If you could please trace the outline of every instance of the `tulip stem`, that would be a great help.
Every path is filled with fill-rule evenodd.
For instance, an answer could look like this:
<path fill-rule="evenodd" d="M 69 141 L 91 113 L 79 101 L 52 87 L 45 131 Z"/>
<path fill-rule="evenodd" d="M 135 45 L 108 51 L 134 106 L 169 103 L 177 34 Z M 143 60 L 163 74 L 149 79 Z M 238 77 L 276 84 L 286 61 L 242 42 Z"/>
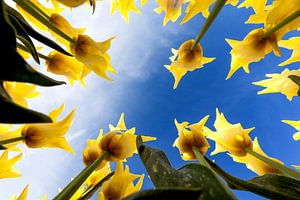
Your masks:
<path fill-rule="evenodd" d="M 55 197 L 54 196 L 54 200 L 63 200 L 70 199 L 74 194 L 80 187 L 84 182 L 93 172 L 109 154 L 110 153 L 106 151 L 92 163 L 82 170 L 66 187 Z"/>
<path fill-rule="evenodd" d="M 50 22 L 49 20 L 42 15 L 36 10 L 29 5 L 27 1 L 21 0 L 12 0 L 15 2 L 23 9 L 29 13 L 32 16 L 38 20 L 43 24 L 53 31 L 54 32 L 66 40 L 70 42 L 70 43 L 75 45 L 78 42 L 76 41 L 67 35 Z"/>
<path fill-rule="evenodd" d="M 21 137 L 12 138 L 4 140 L 2 140 L 0 141 L 0 145 L 3 145 L 16 142 L 19 141 L 23 141 L 25 138 L 25 136 L 19 136 Z"/>
<path fill-rule="evenodd" d="M 254 151 L 248 148 L 246 148 L 245 151 L 258 159 L 275 168 L 276 169 L 281 171 L 287 175 L 288 175 L 297 179 L 300 180 L 300 173 L 295 170 L 275 161 Z"/>
<path fill-rule="evenodd" d="M 210 166 L 207 162 L 204 157 L 197 148 L 198 147 L 192 146 L 192 150 L 195 156 L 201 165 L 205 166 L 209 168 L 210 168 Z"/>
<path fill-rule="evenodd" d="M 17 42 L 17 48 L 27 52 L 30 53 L 31 53 L 25 46 Z M 39 57 L 45 60 L 49 60 L 51 59 L 47 56 L 40 53 L 37 53 L 38 57 Z"/>
<path fill-rule="evenodd" d="M 107 181 L 113 176 L 115 172 L 114 171 L 112 172 L 107 175 L 96 184 L 93 186 L 88 188 L 77 200 L 86 200 L 90 199 L 95 192 L 103 185 L 103 183 Z"/>
<path fill-rule="evenodd" d="M 214 6 L 208 17 L 205 22 L 198 34 L 191 48 L 192 51 L 200 41 L 201 39 L 209 28 L 214 21 L 217 16 L 225 4 L 227 0 L 217 0 L 217 1 Z"/>
<path fill-rule="evenodd" d="M 262 36 L 263 39 L 267 39 L 269 37 L 275 32 L 295 19 L 300 16 L 300 9 L 296 11 L 286 18 L 271 29 Z"/>

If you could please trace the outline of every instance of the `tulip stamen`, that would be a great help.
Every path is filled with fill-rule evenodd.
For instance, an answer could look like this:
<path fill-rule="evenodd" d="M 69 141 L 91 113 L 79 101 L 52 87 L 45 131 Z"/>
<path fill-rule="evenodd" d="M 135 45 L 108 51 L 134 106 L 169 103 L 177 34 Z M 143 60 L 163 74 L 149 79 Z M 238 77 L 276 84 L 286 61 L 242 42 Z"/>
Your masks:
<path fill-rule="evenodd" d="M 269 165 L 280 171 L 281 171 L 287 175 L 288 175 L 297 179 L 300 180 L 300 173 L 295 170 L 284 165 L 269 158 L 256 152 L 249 148 L 245 148 L 245 151 L 253 156 Z"/>
<path fill-rule="evenodd" d="M 265 33 L 262 37 L 264 39 L 266 39 L 270 37 L 270 36 L 281 28 L 283 27 L 295 19 L 300 16 L 300 9 L 296 11 L 286 18 L 271 29 Z"/>
<path fill-rule="evenodd" d="M 217 1 L 214 6 L 208 17 L 198 34 L 191 48 L 192 51 L 197 45 L 200 41 L 203 36 L 204 36 L 206 32 L 214 21 L 217 16 L 225 4 L 227 0 L 217 0 Z"/>

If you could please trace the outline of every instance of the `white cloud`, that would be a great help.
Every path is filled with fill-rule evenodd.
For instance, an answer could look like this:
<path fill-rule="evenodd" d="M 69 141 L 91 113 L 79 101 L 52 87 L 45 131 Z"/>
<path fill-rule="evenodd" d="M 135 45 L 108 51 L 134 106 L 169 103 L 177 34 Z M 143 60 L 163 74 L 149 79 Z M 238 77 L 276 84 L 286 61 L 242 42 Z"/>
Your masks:
<path fill-rule="evenodd" d="M 94 75 L 90 75 L 86 80 L 87 88 L 83 88 L 79 83 L 72 87 L 67 85 L 50 88 L 40 88 L 42 95 L 38 98 L 30 102 L 31 108 L 47 113 L 62 103 L 67 104 L 63 116 L 76 107 L 76 117 L 73 126 L 68 134 L 70 142 L 77 154 L 74 156 L 61 150 L 51 149 L 29 149 L 23 148 L 24 156 L 21 162 L 15 166 L 23 173 L 23 177 L 16 179 L 6 179 L 0 181 L 0 191 L 1 199 L 8 199 L 11 194 L 19 194 L 26 184 L 30 184 L 28 199 L 41 199 L 44 194 L 48 194 L 51 198 L 56 193 L 59 187 L 62 187 L 69 181 L 70 175 L 75 175 L 83 166 L 81 159 L 81 151 L 85 144 L 87 138 L 94 137 L 98 133 L 92 131 L 107 127 L 110 120 L 116 121 L 115 117 L 121 113 L 115 113 L 116 108 L 124 107 L 131 102 L 126 102 L 126 92 L 129 90 L 135 90 L 137 81 L 142 81 L 164 66 L 152 66 L 146 65 L 153 59 L 152 55 L 156 47 L 162 46 L 170 49 L 166 31 L 162 26 L 162 16 L 153 15 L 154 2 L 146 4 L 147 8 L 143 8 L 143 14 L 130 14 L 130 24 L 126 25 L 119 13 L 109 17 L 110 6 L 108 0 L 102 2 L 98 2 L 96 11 L 94 15 L 91 14 L 91 9 L 84 7 L 73 9 L 72 12 L 66 10 L 63 14 L 66 18 L 70 20 L 75 27 L 87 27 L 87 33 L 95 39 L 100 41 L 112 36 L 118 36 L 113 42 L 110 52 L 113 66 L 117 69 L 118 75 L 112 76 L 113 82 L 106 81 Z M 54 76 L 60 79 L 61 77 Z"/>

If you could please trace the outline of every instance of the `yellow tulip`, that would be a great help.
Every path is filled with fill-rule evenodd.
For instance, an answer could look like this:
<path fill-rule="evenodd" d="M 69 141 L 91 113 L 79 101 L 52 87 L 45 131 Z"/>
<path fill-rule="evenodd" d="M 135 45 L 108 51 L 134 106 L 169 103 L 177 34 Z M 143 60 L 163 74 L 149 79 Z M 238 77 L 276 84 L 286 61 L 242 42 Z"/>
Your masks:
<path fill-rule="evenodd" d="M 293 166 L 293 167 L 299 170 L 300 170 L 300 166 L 294 165 Z"/>
<path fill-rule="evenodd" d="M 229 154 L 233 159 L 234 161 L 245 164 L 247 167 L 247 168 L 251 170 L 260 176 L 270 173 L 280 173 L 280 171 L 260 160 L 250 154 L 240 157 Z M 255 140 L 253 142 L 253 151 L 268 158 L 278 162 L 279 163 L 283 164 L 284 163 L 278 160 L 279 159 L 272 158 L 266 155 L 261 148 L 258 142 L 258 140 L 256 137 Z"/>
<path fill-rule="evenodd" d="M 262 38 L 266 31 L 262 28 L 260 28 L 251 31 L 245 38 L 241 41 L 226 39 L 227 43 L 231 46 L 232 49 L 230 53 L 231 55 L 231 65 L 230 70 L 226 78 L 226 80 L 230 78 L 239 68 L 243 68 L 246 73 L 249 73 L 249 64 L 253 62 L 257 62 L 264 58 L 264 56 L 268 54 L 273 50 L 275 55 L 280 56 L 280 51 L 277 42 L 278 41 L 276 35 L 274 35 L 266 40 Z"/>
<path fill-rule="evenodd" d="M 116 72 L 113 68 L 110 63 L 110 58 L 107 52 L 109 50 L 111 41 L 114 37 L 108 39 L 102 42 L 97 42 L 93 40 L 93 39 L 86 35 L 79 34 L 77 40 L 76 44 L 71 44 L 71 51 L 74 55 L 77 60 L 81 62 L 88 68 L 94 72 L 99 76 L 108 80 L 112 80 L 106 75 L 107 70 L 114 74 Z"/>
<path fill-rule="evenodd" d="M 189 71 L 194 71 L 195 69 L 202 68 L 204 63 L 205 64 L 211 62 L 216 58 L 209 58 L 203 57 L 202 50 L 200 44 L 197 44 L 195 48 L 192 51 L 191 48 L 194 42 L 194 40 L 188 40 L 182 44 L 178 50 L 172 49 L 172 51 L 174 55 L 170 57 L 170 59 L 172 63 L 170 66 L 166 65 L 165 67 L 171 72 L 175 79 L 175 82 L 172 89 L 176 89 L 182 77 Z"/>
<path fill-rule="evenodd" d="M 209 9 L 212 4 L 216 2 L 216 0 L 190 0 L 190 1 L 185 11 L 186 14 L 182 21 L 181 20 L 180 24 L 184 24 L 198 14 L 201 13 L 203 17 L 207 18 L 209 14 Z M 231 4 L 235 6 L 238 2 L 238 0 L 227 0 L 226 4 Z"/>
<path fill-rule="evenodd" d="M 85 165 L 88 165 L 95 161 L 95 160 L 103 154 L 103 150 L 99 147 L 99 141 L 97 140 L 89 140 L 88 139 L 87 144 L 86 148 L 83 151 L 83 163 L 84 161 Z M 106 162 L 101 162 L 101 163 L 98 168 L 99 169 L 103 168 L 106 164 Z"/>
<path fill-rule="evenodd" d="M 10 159 L 8 159 L 8 150 L 5 150 L 2 154 L 0 158 L 0 179 L 7 178 L 13 178 L 20 177 L 21 175 L 18 170 L 14 169 L 13 167 L 17 162 L 21 160 L 22 156 L 22 154 L 20 154 Z"/>
<path fill-rule="evenodd" d="M 104 178 L 111 172 L 110 164 L 111 163 L 107 162 L 104 167 L 103 167 L 99 170 L 94 171 L 85 182 L 84 184 L 87 188 L 90 187 L 94 186 L 100 181 Z"/>
<path fill-rule="evenodd" d="M 1 124 L 0 127 L 0 141 L 6 140 L 8 139 L 15 138 L 19 137 L 22 129 L 22 127 L 20 127 L 14 130 L 11 129 L 13 129 L 12 125 L 5 125 Z M 17 141 L 15 142 L 3 145 L 5 147 L 9 150 L 18 152 L 22 151 L 20 149 L 15 146 L 22 142 L 21 141 Z"/>
<path fill-rule="evenodd" d="M 131 174 L 127 165 L 125 167 L 125 171 L 123 166 L 123 162 L 118 162 L 116 168 L 115 173 L 112 178 L 104 183 L 102 189 L 99 193 L 98 196 L 98 200 L 120 200 L 129 195 L 140 190 L 143 182 L 144 175 L 139 175 Z M 138 183 L 134 186 L 133 181 L 137 179 L 138 179 L 139 177 L 139 179 Z"/>
<path fill-rule="evenodd" d="M 59 29 L 65 34 L 71 38 L 76 39 L 80 33 L 81 35 L 85 30 L 85 28 L 75 28 L 62 16 L 56 13 L 52 13 L 50 16 L 50 17 L 49 21 Z M 56 40 L 64 45 L 69 48 L 69 42 L 58 35 L 54 32 L 49 29 L 49 31 Z"/>
<path fill-rule="evenodd" d="M 23 17 L 27 20 L 33 25 L 39 29 L 45 31 L 49 30 L 48 29 L 46 26 L 37 19 L 30 14 L 28 13 L 17 4 L 16 3 L 16 8 L 19 10 Z M 46 7 L 37 0 L 30 0 L 31 2 L 32 3 L 45 13 L 48 17 L 49 16 L 53 13 L 60 13 L 63 9 L 60 8 L 56 6 L 52 8 L 48 8 Z"/>
<path fill-rule="evenodd" d="M 14 195 L 11 197 L 10 196 L 10 200 L 26 200 L 27 198 L 28 191 L 29 185 L 28 186 L 27 184 L 21 193 L 18 197 Z"/>
<path fill-rule="evenodd" d="M 285 61 L 279 64 L 279 66 L 285 66 L 292 63 L 300 61 L 300 37 L 292 37 L 287 40 L 283 40 L 279 41 L 279 46 L 293 51 L 291 56 Z"/>
<path fill-rule="evenodd" d="M 55 74 L 59 75 L 63 75 L 67 77 L 71 84 L 73 84 L 75 80 L 77 80 L 81 81 L 84 68 L 84 64 L 78 61 L 72 57 L 68 56 L 65 55 L 55 51 L 52 51 L 48 56 L 49 59 L 45 62 L 48 71 Z"/>
<path fill-rule="evenodd" d="M 24 136 L 24 141 L 26 145 L 30 148 L 40 148 L 44 147 L 51 148 L 60 148 L 65 150 L 71 153 L 75 153 L 67 141 L 65 135 L 69 129 L 72 123 L 74 116 L 75 110 L 69 113 L 67 117 L 60 121 L 56 121 L 57 116 L 60 114 L 63 109 L 63 105 L 50 113 L 49 115 L 54 122 L 50 123 L 34 124 L 27 124 L 23 127 L 21 135 Z"/>
<path fill-rule="evenodd" d="M 135 2 L 135 0 L 111 0 L 111 15 L 113 15 L 118 9 L 125 20 L 126 23 L 129 23 L 129 13 L 130 11 L 138 13 L 140 13 L 140 10 L 136 7 Z M 144 1 L 145 2 L 140 2 L 143 4 L 146 2 Z"/>
<path fill-rule="evenodd" d="M 188 2 L 190 0 L 156 0 L 160 7 L 159 7 L 154 10 L 156 13 L 160 14 L 163 12 L 165 12 L 165 16 L 163 24 L 165 26 L 170 20 L 174 22 L 179 18 L 181 14 L 181 10 L 184 3 Z"/>
<path fill-rule="evenodd" d="M 255 128 L 244 129 L 240 123 L 236 124 L 232 124 L 227 121 L 223 113 L 220 113 L 218 109 L 216 109 L 216 119 L 214 125 L 214 126 L 216 130 L 215 132 L 211 131 L 210 129 L 206 127 L 205 126 L 204 131 L 207 135 L 207 139 L 208 138 L 214 141 L 215 141 L 215 150 L 210 155 L 214 155 L 221 152 L 225 152 L 227 151 L 231 153 L 232 155 L 237 156 L 244 156 L 248 153 L 244 149 L 248 148 L 252 149 L 252 141 L 250 137 L 249 138 L 249 133 Z"/>
<path fill-rule="evenodd" d="M 135 131 L 135 127 L 128 130 L 124 121 L 124 113 L 122 113 L 119 120 L 118 124 L 115 128 L 112 124 L 109 127 L 111 131 L 103 136 L 102 132 L 101 130 L 97 139 L 99 141 L 99 145 L 102 151 L 109 151 L 109 156 L 105 159 L 108 161 L 121 161 L 132 156 L 133 156 L 134 153 L 137 153 L 136 144 L 136 135 L 134 135 Z M 145 142 L 149 141 L 156 140 L 156 137 L 142 136 L 143 141 Z"/>
<path fill-rule="evenodd" d="M 9 82 L 5 81 L 3 84 L 4 87 L 6 91 L 14 102 L 19 105 L 27 108 L 28 106 L 27 98 L 33 98 L 37 97 L 40 93 L 37 91 L 36 90 L 36 85 L 25 83 L 13 82 Z"/>
<path fill-rule="evenodd" d="M 178 137 L 175 141 L 173 145 L 174 146 L 176 146 L 179 150 L 182 156 L 183 161 L 184 160 L 195 160 L 197 159 L 194 154 L 192 148 L 192 147 L 196 147 L 202 155 L 205 155 L 210 146 L 205 137 L 204 138 L 205 133 L 203 133 L 203 128 L 209 116 L 206 116 L 198 122 L 199 123 L 189 125 L 189 123 L 187 122 L 178 123 L 176 119 L 175 120 L 175 124 L 177 128 L 178 133 Z"/>
<path fill-rule="evenodd" d="M 276 3 L 268 15 L 266 19 L 266 25 L 265 23 L 266 31 L 268 31 L 269 30 L 281 22 L 293 13 L 299 10 L 300 5 L 300 1 L 299 0 L 295 0 L 283 1 L 279 0 L 281 1 L 276 1 Z M 300 19 L 298 16 L 297 18 L 285 25 L 277 31 L 276 32 L 277 37 L 278 41 L 287 33 L 293 30 L 295 30 L 299 28 L 300 24 Z"/>
<path fill-rule="evenodd" d="M 252 7 L 255 13 L 259 13 L 264 12 L 266 4 L 267 4 L 267 0 L 245 0 L 237 7 L 240 8 L 245 7 L 247 8 Z"/>
<path fill-rule="evenodd" d="M 298 96 L 297 94 L 299 90 L 299 86 L 291 80 L 288 76 L 293 75 L 300 76 L 300 70 L 292 70 L 286 69 L 279 74 L 269 74 L 265 75 L 270 79 L 261 80 L 263 81 L 253 82 L 254 85 L 265 87 L 265 89 L 257 93 L 259 94 L 276 93 L 278 92 L 283 94 L 284 95 L 291 101 L 294 96 Z"/>
<path fill-rule="evenodd" d="M 300 140 L 300 121 L 284 120 L 281 121 L 295 128 L 298 132 L 297 132 L 293 135 L 293 139 L 297 141 Z"/>
<path fill-rule="evenodd" d="M 51 0 L 51 1 L 54 6 L 58 6 L 59 2 L 60 3 L 68 7 L 75 8 L 73 7 L 77 7 L 83 4 L 88 2 L 90 0 Z"/>

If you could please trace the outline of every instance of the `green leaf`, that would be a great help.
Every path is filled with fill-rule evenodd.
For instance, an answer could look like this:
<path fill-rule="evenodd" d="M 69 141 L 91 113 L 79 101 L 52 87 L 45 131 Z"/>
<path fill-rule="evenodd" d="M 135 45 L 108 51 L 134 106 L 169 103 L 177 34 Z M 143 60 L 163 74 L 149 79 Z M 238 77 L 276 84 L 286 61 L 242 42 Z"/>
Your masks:
<path fill-rule="evenodd" d="M 62 47 L 52 40 L 46 37 L 33 29 L 27 22 L 19 12 L 14 9 L 8 6 L 7 5 L 7 10 L 9 18 L 15 17 L 22 26 L 30 36 L 42 43 L 53 49 L 57 51 L 68 56 L 74 56 L 68 52 L 62 48 Z"/>
<path fill-rule="evenodd" d="M 299 97 L 300 95 L 300 77 L 295 75 L 291 75 L 287 77 L 289 78 L 295 83 L 299 86 L 299 89 L 297 93 Z"/>
<path fill-rule="evenodd" d="M 180 200 L 184 199 L 191 200 L 197 200 L 204 199 L 200 197 L 202 193 L 202 189 L 195 189 L 175 188 L 157 188 L 159 189 L 149 190 L 145 190 L 135 193 L 134 193 L 123 199 L 124 200 L 168 200 L 166 199 L 175 200 Z"/>
<path fill-rule="evenodd" d="M 51 118 L 46 115 L 43 114 L 32 110 L 27 109 L 18 105 L 13 102 L 5 90 L 3 86 L 2 82 L 0 82 L 0 108 L 1 112 L 0 117 L 0 123 L 50 123 L 52 122 Z"/>
<path fill-rule="evenodd" d="M 6 150 L 7 148 L 5 146 L 1 145 L 0 146 L 0 150 Z"/>
<path fill-rule="evenodd" d="M 163 151 L 146 146 L 142 142 L 141 137 L 137 137 L 137 146 L 140 157 L 153 183 L 156 188 L 163 188 L 168 187 L 175 188 L 173 187 L 189 188 L 198 189 L 202 187 L 203 191 L 201 195 L 208 199 L 218 199 L 229 200 L 236 199 L 232 193 L 229 189 L 224 189 L 224 185 L 221 185 L 219 181 L 210 169 L 202 165 L 196 164 L 194 163 L 188 164 L 177 170 L 172 167 L 169 161 Z"/>
<path fill-rule="evenodd" d="M 235 177 L 229 174 L 219 167 L 218 165 L 207 159 L 211 166 L 219 175 L 223 177 L 231 188 L 233 189 L 249 191 L 265 197 L 270 199 L 287 200 L 300 200 L 300 181 L 283 175 L 273 174 L 268 174 L 258 177 L 256 177 L 248 181 L 242 180 Z"/>
<path fill-rule="evenodd" d="M 27 48 L 30 52 L 35 61 L 39 64 L 41 64 L 40 63 L 39 59 L 38 54 L 34 45 L 31 39 L 26 31 L 22 26 L 17 20 L 16 18 L 12 16 L 10 19 L 10 20 L 12 24 L 15 28 L 17 33 L 16 32 L 17 37 Z"/>

